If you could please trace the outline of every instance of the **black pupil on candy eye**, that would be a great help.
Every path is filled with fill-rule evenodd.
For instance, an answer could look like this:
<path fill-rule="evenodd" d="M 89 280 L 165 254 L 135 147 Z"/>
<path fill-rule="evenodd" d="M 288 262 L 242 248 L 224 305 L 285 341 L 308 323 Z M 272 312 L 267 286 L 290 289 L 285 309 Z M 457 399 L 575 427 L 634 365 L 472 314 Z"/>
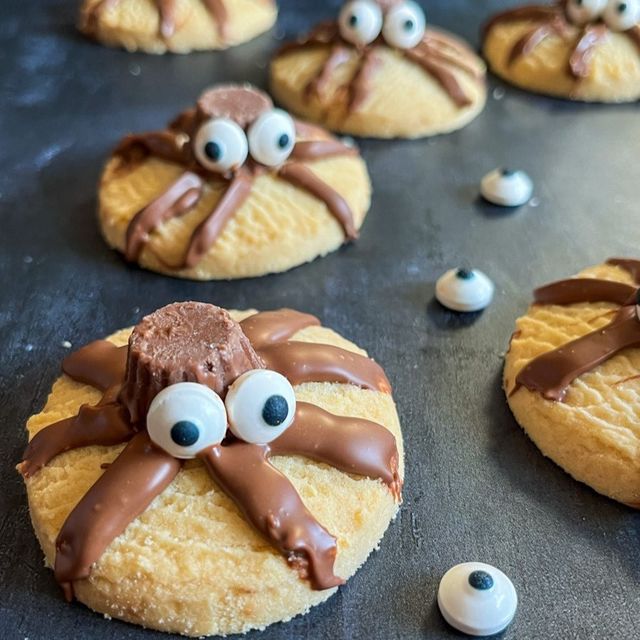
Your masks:
<path fill-rule="evenodd" d="M 200 434 L 198 426 L 192 422 L 188 421 L 179 421 L 171 428 L 171 437 L 174 443 L 180 446 L 185 447 L 191 446 L 198 441 Z"/>
<path fill-rule="evenodd" d="M 410 19 L 409 19 L 404 22 L 404 30 L 408 32 L 412 31 L 414 28 L 414 21 Z"/>
<path fill-rule="evenodd" d="M 491 589 L 494 584 L 494 580 L 490 574 L 481 570 L 472 572 L 469 576 L 469 584 L 474 588 L 481 591 Z"/>
<path fill-rule="evenodd" d="M 473 271 L 467 269 L 461 268 L 459 269 L 458 269 L 456 274 L 459 279 L 465 280 L 469 280 L 473 278 L 474 276 Z"/>
<path fill-rule="evenodd" d="M 350 27 L 355 28 L 358 24 L 358 17 L 354 14 L 352 14 L 349 19 L 349 23 Z"/>
<path fill-rule="evenodd" d="M 628 6 L 627 3 L 620 3 L 618 6 L 618 12 L 622 14 L 623 13 L 627 10 Z"/>
<path fill-rule="evenodd" d="M 290 138 L 288 134 L 284 133 L 279 137 L 278 142 L 278 146 L 279 148 L 284 150 L 285 149 L 289 146 L 290 142 Z"/>
<path fill-rule="evenodd" d="M 262 417 L 267 425 L 274 427 L 281 425 L 287 418 L 289 411 L 289 407 L 287 401 L 283 396 L 277 395 L 273 395 L 265 402 L 262 413 Z"/>
<path fill-rule="evenodd" d="M 207 157 L 216 162 L 220 160 L 222 155 L 222 150 L 220 145 L 215 142 L 211 141 L 207 142 L 204 148 L 204 151 Z"/>

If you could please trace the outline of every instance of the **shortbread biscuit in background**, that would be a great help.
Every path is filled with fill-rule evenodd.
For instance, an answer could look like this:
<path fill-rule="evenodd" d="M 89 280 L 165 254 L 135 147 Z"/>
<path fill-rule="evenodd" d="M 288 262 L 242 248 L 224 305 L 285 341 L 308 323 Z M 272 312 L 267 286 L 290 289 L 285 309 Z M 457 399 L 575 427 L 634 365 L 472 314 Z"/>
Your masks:
<path fill-rule="evenodd" d="M 575 478 L 589 485 L 597 491 L 618 501 L 640 508 L 640 327 L 638 300 L 638 287 L 640 283 L 640 261 L 613 259 L 606 264 L 585 270 L 575 278 L 551 284 L 536 291 L 533 306 L 517 322 L 505 363 L 504 387 L 515 418 L 543 453 L 552 459 Z"/>
<path fill-rule="evenodd" d="M 416 138 L 449 132 L 465 126 L 482 111 L 486 100 L 485 67 L 483 62 L 464 42 L 446 33 L 426 27 L 425 14 L 417 3 L 409 1 L 354 0 L 343 5 L 338 21 L 319 24 L 309 35 L 282 47 L 270 64 L 271 91 L 278 102 L 305 119 L 319 123 L 332 130 L 355 135 L 382 138 Z"/>
<path fill-rule="evenodd" d="M 183 53 L 200 50 L 223 49 L 243 43 L 267 31 L 275 24 L 277 17 L 277 8 L 274 0 L 84 0 L 81 8 L 79 27 L 84 33 L 106 45 L 123 47 L 130 51 L 140 50 L 151 54 L 161 54 L 166 52 Z"/>
<path fill-rule="evenodd" d="M 510 83 L 530 91 L 574 100 L 592 102 L 630 102 L 640 99 L 640 2 L 636 0 L 625 2 L 618 0 L 569 0 L 545 5 L 525 6 L 504 12 L 491 19 L 485 28 L 483 51 L 492 71 Z"/>
<path fill-rule="evenodd" d="M 318 127 L 293 120 L 286 112 L 274 108 L 269 96 L 248 86 L 224 85 L 205 92 L 195 107 L 181 114 L 166 130 L 127 137 L 117 148 L 105 168 L 99 188 L 99 214 L 102 232 L 109 245 L 124 253 L 129 260 L 151 270 L 179 277 L 201 280 L 240 278 L 284 271 L 334 251 L 344 243 L 356 239 L 370 205 L 371 187 L 366 166 L 355 147 L 346 145 Z"/>
<path fill-rule="evenodd" d="M 19 469 L 25 478 L 32 521 L 48 563 L 69 599 L 74 597 L 98 612 L 151 628 L 193 636 L 240 633 L 294 617 L 326 599 L 361 566 L 376 547 L 399 507 L 403 473 L 402 435 L 389 383 L 383 371 L 366 353 L 308 315 L 289 310 L 273 312 L 227 312 L 211 305 L 191 302 L 170 305 L 143 319 L 139 326 L 86 346 L 63 361 L 64 374 L 54 385 L 44 410 L 28 421 L 30 443 Z"/>

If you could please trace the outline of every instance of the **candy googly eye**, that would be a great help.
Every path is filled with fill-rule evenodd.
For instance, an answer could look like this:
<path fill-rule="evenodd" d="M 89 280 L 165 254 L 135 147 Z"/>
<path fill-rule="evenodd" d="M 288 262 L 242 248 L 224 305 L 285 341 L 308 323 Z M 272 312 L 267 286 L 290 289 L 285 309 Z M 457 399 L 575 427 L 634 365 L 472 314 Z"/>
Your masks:
<path fill-rule="evenodd" d="M 194 153 L 199 163 L 208 170 L 219 173 L 224 173 L 242 166 L 248 157 L 248 144 L 246 136 L 242 128 L 232 120 L 223 118 L 208 121 L 202 125 L 195 136 L 194 147 Z"/>
<path fill-rule="evenodd" d="M 339 26 L 342 37 L 349 42 L 357 46 L 363 46 L 372 43 L 379 35 L 382 29 L 383 23 L 383 15 L 380 6 L 371 0 L 353 0 L 345 5 L 341 11 L 339 17 Z"/>
<path fill-rule="evenodd" d="M 607 0 L 568 0 L 566 6 L 566 12 L 569 19 L 572 23 L 581 26 L 591 22 L 595 22 L 602 14 L 607 4 Z"/>
<path fill-rule="evenodd" d="M 533 194 L 533 183 L 529 176 L 522 171 L 507 169 L 496 169 L 485 176 L 481 182 L 481 193 L 484 199 L 494 204 L 509 207 L 516 207 L 526 204 L 531 198 Z"/>
<path fill-rule="evenodd" d="M 451 568 L 443 577 L 440 584 L 437 599 L 440 610 L 447 623 L 463 633 L 474 636 L 491 636 L 501 632 L 511 623 L 516 613 L 518 601 L 517 594 L 512 582 L 502 571 L 483 563 L 464 563 Z"/>
<path fill-rule="evenodd" d="M 204 385 L 193 383 L 178 383 L 162 390 L 153 400 L 147 414 L 147 430 L 152 441 L 166 452 L 179 459 L 191 459 L 204 449 L 222 442 L 227 430 L 227 419 L 225 406 L 221 398 L 213 391 Z"/>
<path fill-rule="evenodd" d="M 296 135 L 294 122 L 290 115 L 284 111 L 276 109 L 261 115 L 251 126 L 248 133 L 249 150 L 253 159 L 262 164 L 271 167 L 281 166 L 289 157 L 295 144 Z"/>
<path fill-rule="evenodd" d="M 296 399 L 292 386 L 286 378 L 277 372 L 266 370 L 254 370 L 244 374 L 235 381 L 228 391 L 225 402 L 229 419 L 229 426 L 233 434 L 243 441 L 256 444 L 265 444 L 274 440 L 284 433 L 293 422 L 296 409 Z"/>
<path fill-rule="evenodd" d="M 393 7 L 385 16 L 383 30 L 383 37 L 388 44 L 399 49 L 410 49 L 415 47 L 424 37 L 426 26 L 426 21 L 424 12 L 420 6 L 415 2 L 409 0 Z"/>
<path fill-rule="evenodd" d="M 603 18 L 609 28 L 615 31 L 625 31 L 640 23 L 640 0 L 610 0 L 606 4 L 604 11 Z"/>
<path fill-rule="evenodd" d="M 466 269 L 454 269 L 445 273 L 438 281 L 436 285 L 436 298 L 445 307 L 452 310 L 462 312 L 477 312 L 487 307 L 493 299 L 495 288 L 490 279 L 482 271 Z"/>

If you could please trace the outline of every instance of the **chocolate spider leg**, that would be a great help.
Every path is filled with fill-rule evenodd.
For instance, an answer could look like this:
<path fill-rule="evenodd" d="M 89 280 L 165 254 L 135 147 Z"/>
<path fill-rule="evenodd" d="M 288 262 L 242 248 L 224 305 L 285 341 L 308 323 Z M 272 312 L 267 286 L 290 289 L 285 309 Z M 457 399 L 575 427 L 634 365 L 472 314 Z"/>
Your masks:
<path fill-rule="evenodd" d="M 490 19 L 484 26 L 483 31 L 485 36 L 495 26 L 500 23 L 507 22 L 513 22 L 529 20 L 536 21 L 547 21 L 556 19 L 564 16 L 564 10 L 560 7 L 532 6 L 528 6 L 507 10 L 497 14 Z"/>
<path fill-rule="evenodd" d="M 396 500 L 400 499 L 402 484 L 398 471 L 398 453 L 395 439 L 392 433 L 382 426 L 374 422 L 358 418 L 337 416 L 326 411 L 315 405 L 298 401 L 294 422 L 285 433 L 269 445 L 273 455 L 299 455 L 328 464 L 342 471 L 383 481 L 390 489 Z"/>
<path fill-rule="evenodd" d="M 616 266 L 628 272 L 633 279 L 635 283 L 640 284 L 640 261 L 631 259 L 619 258 L 612 258 L 607 260 L 607 264 L 612 266 Z"/>
<path fill-rule="evenodd" d="M 241 328 L 255 349 L 289 340 L 295 334 L 306 327 L 315 326 L 320 326 L 320 322 L 315 316 L 288 309 L 280 309 L 282 310 L 257 313 L 240 322 Z"/>
<path fill-rule="evenodd" d="M 310 46 L 317 45 L 329 45 L 337 42 L 341 42 L 338 25 L 336 21 L 326 21 L 317 25 L 309 34 L 294 41 L 283 44 L 276 53 L 276 56 L 284 55 L 288 53 L 295 52 Z"/>
<path fill-rule="evenodd" d="M 20 471 L 25 478 L 31 477 L 58 455 L 71 450 L 89 446 L 112 446 L 125 443 L 136 434 L 131 427 L 124 407 L 114 400 L 110 402 L 101 402 L 96 406 L 83 405 L 77 415 L 50 425 L 38 432 L 29 443 L 19 467 Z"/>
<path fill-rule="evenodd" d="M 90 385 L 104 391 L 111 388 L 115 385 L 122 383 L 126 367 L 127 346 L 119 347 L 106 340 L 97 340 L 81 348 L 68 356 L 63 360 L 62 369 L 64 373 L 78 382 Z"/>
<path fill-rule="evenodd" d="M 203 183 L 200 177 L 191 172 L 185 172 L 161 195 L 140 211 L 133 217 L 128 226 L 126 235 L 125 256 L 127 260 L 134 262 L 138 260 L 145 246 L 148 242 L 151 233 L 161 224 L 173 218 L 184 215 L 196 205 L 201 196 Z"/>
<path fill-rule="evenodd" d="M 523 387 L 540 394 L 548 400 L 563 401 L 570 384 L 577 378 L 627 348 L 640 346 L 640 321 L 638 317 L 638 309 L 634 304 L 622 308 L 610 324 L 534 359 L 519 372 L 512 394 Z"/>
<path fill-rule="evenodd" d="M 297 161 L 309 161 L 318 160 L 340 156 L 357 156 L 358 152 L 355 147 L 351 147 L 338 140 L 314 140 L 297 142 L 290 157 Z"/>
<path fill-rule="evenodd" d="M 125 137 L 115 149 L 113 155 L 120 158 L 131 165 L 136 159 L 141 159 L 148 155 L 152 155 L 176 164 L 187 165 L 191 160 L 191 154 L 188 144 L 189 136 L 182 132 L 173 130 L 151 132 L 140 134 L 132 134 Z M 182 124 L 182 119 L 177 123 Z"/>
<path fill-rule="evenodd" d="M 546 305 L 568 305 L 578 303 L 610 302 L 622 306 L 633 303 L 636 298 L 637 291 L 636 287 L 620 282 L 588 278 L 572 278 L 550 284 L 535 290 L 534 295 L 534 303 Z"/>
<path fill-rule="evenodd" d="M 100 0 L 88 8 L 83 8 L 80 20 L 81 20 L 80 27 L 91 35 L 96 33 L 97 27 L 97 22 L 100 14 L 116 6 L 121 0 Z"/>
<path fill-rule="evenodd" d="M 181 467 L 181 462 L 153 445 L 146 432 L 141 432 L 134 437 L 115 460 L 107 468 L 70 513 L 63 525 L 56 540 L 55 577 L 64 589 L 67 599 L 73 599 L 73 581 L 89 577 L 92 567 L 112 541 L 121 534 L 132 521 L 146 510 L 151 503 L 175 478 Z"/>
<path fill-rule="evenodd" d="M 176 10 L 176 0 L 155 0 L 159 15 L 160 34 L 163 38 L 167 39 L 173 36 L 175 32 L 176 22 L 176 18 L 175 14 Z"/>
<path fill-rule="evenodd" d="M 360 65 L 356 73 L 349 84 L 348 89 L 348 97 L 347 112 L 352 113 L 358 110 L 364 104 L 370 93 L 370 87 L 372 78 L 380 65 L 380 61 L 373 48 L 368 48 L 363 52 Z"/>
<path fill-rule="evenodd" d="M 250 195 L 254 179 L 253 175 L 249 170 L 240 169 L 233 178 L 223 195 L 218 202 L 213 210 L 195 230 L 191 238 L 182 266 L 188 268 L 194 267 L 217 240 L 226 225 Z"/>
<path fill-rule="evenodd" d="M 293 185 L 309 193 L 325 203 L 329 211 L 342 226 L 347 239 L 354 240 L 358 237 L 358 232 L 354 224 L 353 213 L 349 205 L 341 195 L 326 183 L 315 175 L 311 170 L 302 163 L 290 162 L 281 167 L 278 173 L 279 177 Z"/>
<path fill-rule="evenodd" d="M 549 36 L 555 33 L 556 31 L 551 23 L 546 23 L 535 27 L 527 32 L 514 44 L 509 53 L 508 60 L 508 64 L 512 65 L 522 57 L 528 55 Z"/>
<path fill-rule="evenodd" d="M 382 368 L 372 359 L 335 346 L 316 343 L 291 341 L 257 349 L 258 354 L 263 360 L 268 368 L 281 373 L 294 385 L 309 382 L 330 382 L 352 384 L 363 388 L 387 393 L 391 393 L 391 386 Z"/>
<path fill-rule="evenodd" d="M 419 65 L 438 82 L 453 101 L 459 107 L 465 107 L 472 104 L 472 100 L 466 93 L 455 74 L 443 64 L 422 54 L 419 50 L 412 50 L 410 49 L 403 52 L 406 57 Z"/>
<path fill-rule="evenodd" d="M 638 49 L 640 54 L 640 25 L 635 25 L 624 32 L 631 39 Z"/>
<path fill-rule="evenodd" d="M 569 69 L 572 76 L 578 79 L 588 77 L 590 70 L 590 63 L 594 53 L 599 44 L 608 37 L 608 27 L 605 25 L 592 25 L 584 28 L 583 32 L 576 45 L 569 59 Z"/>
<path fill-rule="evenodd" d="M 320 97 L 324 94 L 327 86 L 331 79 L 333 74 L 339 67 L 348 62 L 351 56 L 350 50 L 339 42 L 333 45 L 328 57 L 316 75 L 307 84 L 304 91 L 305 97 L 308 98 L 314 95 Z"/>
<path fill-rule="evenodd" d="M 228 12 L 223 0 L 203 0 L 204 3 L 208 10 L 211 14 L 216 23 L 219 35 L 223 41 L 227 39 L 228 23 Z"/>
<path fill-rule="evenodd" d="M 467 73 L 478 80 L 484 76 L 484 72 L 482 68 L 477 65 L 469 55 L 449 46 L 442 46 L 440 42 L 430 36 L 415 47 L 423 56 L 431 58 L 437 62 L 451 65 Z"/>
<path fill-rule="evenodd" d="M 344 580 L 334 574 L 333 568 L 337 550 L 336 539 L 308 511 L 294 487 L 287 478 L 268 462 L 269 448 L 265 445 L 255 445 L 237 441 L 230 445 L 212 447 L 199 454 L 213 479 L 237 506 L 248 522 L 284 555 L 290 565 L 297 569 L 303 578 L 308 578 L 315 589 L 327 589 L 343 584 Z"/>

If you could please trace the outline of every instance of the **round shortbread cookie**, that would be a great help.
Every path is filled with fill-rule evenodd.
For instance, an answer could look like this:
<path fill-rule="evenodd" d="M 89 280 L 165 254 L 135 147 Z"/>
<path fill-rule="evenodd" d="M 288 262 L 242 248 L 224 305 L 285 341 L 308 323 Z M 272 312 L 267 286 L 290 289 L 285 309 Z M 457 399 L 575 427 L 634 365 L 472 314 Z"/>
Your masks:
<path fill-rule="evenodd" d="M 640 348 L 628 348 L 580 376 L 570 385 L 562 402 L 546 399 L 539 393 L 520 386 L 516 391 L 518 374 L 534 359 L 585 335 L 603 328 L 611 322 L 620 307 L 608 301 L 565 305 L 533 304 L 523 318 L 518 319 L 505 361 L 504 386 L 510 406 L 516 419 L 540 450 L 576 479 L 589 485 L 597 491 L 618 501 L 640 508 L 640 405 L 639 400 Z M 609 280 L 636 286 L 629 272 L 619 267 L 606 264 L 583 270 L 578 277 Z"/>
<path fill-rule="evenodd" d="M 640 34 L 633 36 L 631 32 L 619 32 L 609 29 L 602 22 L 591 28 L 593 33 L 599 29 L 598 41 L 592 45 L 584 59 L 576 64 L 573 71 L 570 62 L 575 57 L 579 42 L 585 33 L 582 28 L 568 22 L 564 24 L 562 33 L 552 31 L 526 51 L 522 51 L 522 40 L 547 23 L 543 18 L 499 21 L 491 25 L 485 33 L 483 52 L 491 70 L 503 79 L 517 87 L 537 93 L 579 101 L 619 103 L 637 101 L 640 97 Z M 520 55 L 514 54 L 520 48 Z"/>
<path fill-rule="evenodd" d="M 213 482 L 200 461 L 189 461 L 170 486 L 107 547 L 88 578 L 74 582 L 75 597 L 96 611 L 151 628 L 193 636 L 240 633 L 292 618 L 330 597 L 337 590 L 314 591 L 266 540 L 249 525 L 234 503 Z M 337 538 L 336 575 L 349 578 L 376 548 L 398 508 L 390 490 L 380 481 L 344 473 L 330 466 L 298 456 L 280 456 L 271 461 L 292 482 L 311 514 Z M 68 514 L 103 472 L 101 467 L 113 461 L 123 448 L 92 446 L 61 454 L 26 481 L 32 522 L 49 566 L 53 565 L 55 539 Z M 386 426 L 395 436 L 399 453 L 399 474 L 403 475 L 402 435 L 394 402 L 390 394 L 358 388 L 351 384 L 307 383 L 295 387 L 296 397 L 339 415 L 365 418 Z M 76 414 L 81 404 L 95 404 L 102 394 L 64 375 L 56 381 L 43 411 L 30 419 L 27 426 L 30 438 L 52 423 Z M 295 341 L 331 344 L 362 355 L 363 351 L 326 327 L 309 327 L 295 334 Z M 117 332 L 108 339 L 116 345 L 126 345 L 130 329 Z M 256 312 L 231 312 L 238 321 Z"/>
<path fill-rule="evenodd" d="M 296 123 L 296 135 L 289 115 L 271 108 L 268 96 L 249 87 L 222 86 L 205 93 L 199 103 L 199 112 L 189 111 L 181 116 L 188 123 L 161 132 L 134 136 L 134 147 L 139 139 L 148 140 L 151 147 L 160 136 L 163 141 L 157 153 L 147 150 L 141 158 L 119 147 L 105 166 L 99 189 L 99 216 L 102 232 L 108 244 L 145 268 L 169 275 L 199 280 L 244 278 L 284 271 L 330 253 L 357 236 L 370 205 L 371 185 L 365 162 L 354 148 L 347 147 L 318 127 Z M 248 101 L 246 108 L 271 118 L 273 126 L 289 127 L 293 146 L 288 157 L 277 166 L 263 166 L 254 157 L 262 152 L 253 135 L 254 112 L 247 118 L 240 100 Z M 173 196 L 161 206 L 153 224 L 139 226 L 137 250 L 131 250 L 131 229 L 140 222 L 139 214 L 169 193 L 173 184 L 187 174 L 192 182 L 179 193 L 188 198 L 193 191 L 199 191 L 197 198 L 179 212 L 176 207 L 181 197 Z M 239 167 L 230 178 L 203 154 L 211 146 L 238 154 Z M 223 212 L 225 196 L 239 176 L 250 181 L 249 191 Z M 211 238 L 201 232 L 201 226 L 221 218 L 226 219 Z M 240 125 L 208 114 L 228 111 L 228 104 Z M 288 175 L 291 171 L 310 176 L 314 184 L 308 187 Z M 264 127 L 257 132 L 269 143 L 274 135 Z M 311 151 L 298 159 L 296 151 L 301 146 Z M 322 145 L 329 145 L 329 155 L 323 155 Z M 247 156 L 247 135 L 252 145 Z M 192 251 L 192 262 L 185 259 Z M 280 152 L 267 148 L 268 153 Z"/>
<path fill-rule="evenodd" d="M 80 30 L 106 45 L 122 47 L 130 51 L 140 50 L 151 54 L 161 54 L 166 52 L 183 53 L 200 50 L 224 49 L 246 42 L 267 31 L 275 24 L 277 17 L 277 8 L 274 0 L 218 0 L 212 3 L 201 0 L 166 0 L 159 2 L 152 0 L 84 0 L 81 10 L 79 25 Z M 207 6 L 216 7 L 215 12 Z"/>

